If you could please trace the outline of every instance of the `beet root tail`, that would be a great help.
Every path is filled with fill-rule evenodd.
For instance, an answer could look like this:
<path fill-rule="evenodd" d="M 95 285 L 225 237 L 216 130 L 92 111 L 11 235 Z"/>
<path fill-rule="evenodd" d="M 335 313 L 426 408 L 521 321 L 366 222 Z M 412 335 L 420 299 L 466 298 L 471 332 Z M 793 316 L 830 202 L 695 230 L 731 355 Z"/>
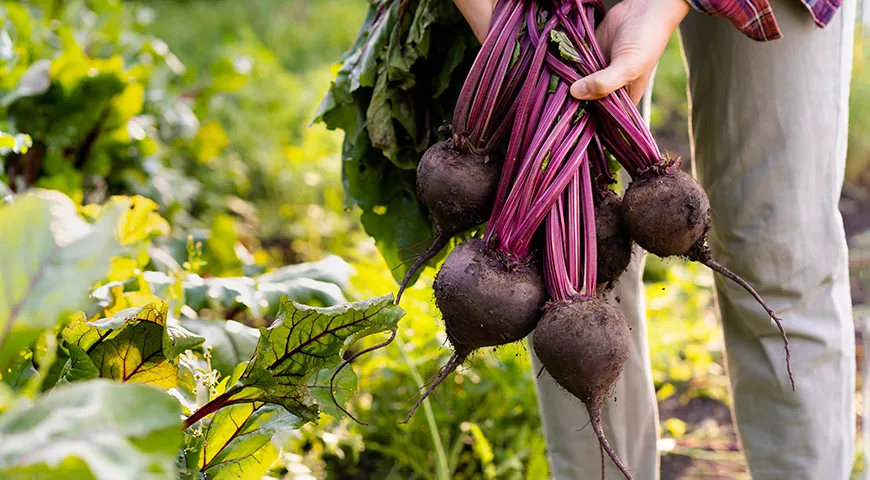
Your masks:
<path fill-rule="evenodd" d="M 415 404 L 408 413 L 405 419 L 400 424 L 407 424 L 411 419 L 415 412 L 422 404 L 425 399 L 454 371 L 464 362 L 468 355 L 460 354 L 454 352 L 447 363 L 440 369 L 438 374 L 432 382 L 422 394 Z"/>
<path fill-rule="evenodd" d="M 752 295 L 755 299 L 765 310 L 777 326 L 781 334 L 784 344 L 786 356 L 786 365 L 789 378 L 793 391 L 796 389 L 791 366 L 791 357 L 789 341 L 781 319 L 759 294 L 755 290 L 755 289 L 739 276 L 728 269 L 711 258 L 701 259 L 701 263 L 739 285 Z"/>
<path fill-rule="evenodd" d="M 376 350 L 386 347 L 392 343 L 396 336 L 397 330 L 392 330 L 390 336 L 386 341 L 360 351 L 343 361 L 336 369 L 331 377 L 329 386 L 330 395 L 336 407 L 340 409 L 344 413 L 351 419 L 361 425 L 366 426 L 369 424 L 359 420 L 346 410 L 335 397 L 335 390 L 334 383 L 335 379 L 342 369 L 343 369 L 353 361 L 361 356 Z"/>
<path fill-rule="evenodd" d="M 601 468 L 602 480 L 606 480 L 606 468 L 605 451 L 603 445 L 604 444 L 599 443 L 600 451 Z"/>
<path fill-rule="evenodd" d="M 402 281 L 396 297 L 395 303 L 398 304 L 411 279 L 418 270 L 427 262 L 434 257 L 446 246 L 452 236 L 442 231 L 439 231 L 429 247 L 426 251 L 419 255 L 414 263 L 409 269 Z"/>
<path fill-rule="evenodd" d="M 611 459 L 623 474 L 627 480 L 633 480 L 633 477 L 621 460 L 610 445 L 605 436 L 603 429 L 601 415 L 601 407 L 587 407 L 589 412 L 591 424 L 600 444 L 601 449 L 608 454 Z M 602 464 L 602 479 L 605 475 L 603 462 Z"/>

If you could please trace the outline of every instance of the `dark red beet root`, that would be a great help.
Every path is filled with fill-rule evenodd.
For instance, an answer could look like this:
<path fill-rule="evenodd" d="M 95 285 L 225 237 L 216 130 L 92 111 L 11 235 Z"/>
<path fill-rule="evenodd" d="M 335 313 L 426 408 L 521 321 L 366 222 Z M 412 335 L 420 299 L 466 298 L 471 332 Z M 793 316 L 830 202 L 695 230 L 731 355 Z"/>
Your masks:
<path fill-rule="evenodd" d="M 537 266 L 519 262 L 499 252 L 486 248 L 484 241 L 477 239 L 468 239 L 457 246 L 446 259 L 435 279 L 434 288 L 436 303 L 443 317 L 448 338 L 454 349 L 454 353 L 410 411 L 403 423 L 407 422 L 426 397 L 477 349 L 504 345 L 522 340 L 534 330 L 541 316 L 547 297 L 547 292 L 543 277 Z"/>
<path fill-rule="evenodd" d="M 425 205 L 435 224 L 436 236 L 429 248 L 417 258 L 414 264 L 407 273 L 400 287 L 396 300 L 397 304 L 405 288 L 418 269 L 442 250 L 453 236 L 468 230 L 487 221 L 491 213 L 500 177 L 501 165 L 491 158 L 464 152 L 454 148 L 453 140 L 445 140 L 430 147 L 424 154 L 418 166 L 416 183 L 418 199 Z"/>
<path fill-rule="evenodd" d="M 521 340 L 531 333 L 540 318 L 548 294 L 542 275 L 536 267 L 516 261 L 498 252 L 488 249 L 481 239 L 470 239 L 457 246 L 444 263 L 435 280 L 434 288 L 436 303 L 442 314 L 449 340 L 458 354 L 467 354 L 480 348 L 503 345 Z"/>
<path fill-rule="evenodd" d="M 661 257 L 686 255 L 695 244 L 704 241 L 704 237 L 710 226 L 710 204 L 705 192 L 695 179 L 677 168 L 673 173 L 643 177 L 632 182 L 626 192 L 622 202 L 623 215 L 631 238 L 647 251 Z"/>
<path fill-rule="evenodd" d="M 711 223 L 711 216 L 709 199 L 700 184 L 685 172 L 675 168 L 673 173 L 653 174 L 639 178 L 630 185 L 623 199 L 622 209 L 628 230 L 633 240 L 646 250 L 661 257 L 680 256 L 703 264 L 741 286 L 761 305 L 774 321 L 779 329 L 785 345 L 787 368 L 793 391 L 795 387 L 790 360 L 790 345 L 780 317 L 747 282 L 714 260 L 706 242 Z"/>
<path fill-rule="evenodd" d="M 452 139 L 436 143 L 426 151 L 418 166 L 417 173 L 417 190 L 419 199 L 426 207 L 441 231 L 460 233 L 484 222 L 490 217 L 500 176 L 500 163 L 486 157 L 463 152 L 454 148 Z"/>
<path fill-rule="evenodd" d="M 629 328 L 622 314 L 614 307 L 596 298 L 580 297 L 566 303 L 555 304 L 548 308 L 535 330 L 533 341 L 534 349 L 543 366 L 558 384 L 585 404 L 590 416 L 590 421 L 603 449 L 628 479 L 633 477 L 608 443 L 603 432 L 601 414 L 604 399 L 614 386 L 621 375 L 629 353 Z"/>
<path fill-rule="evenodd" d="M 597 244 L 597 283 L 611 286 L 627 268 L 631 260 L 632 252 L 632 241 L 623 217 L 622 206 L 622 201 L 618 195 L 608 189 L 604 189 L 601 194 L 595 196 L 595 213 Z"/>

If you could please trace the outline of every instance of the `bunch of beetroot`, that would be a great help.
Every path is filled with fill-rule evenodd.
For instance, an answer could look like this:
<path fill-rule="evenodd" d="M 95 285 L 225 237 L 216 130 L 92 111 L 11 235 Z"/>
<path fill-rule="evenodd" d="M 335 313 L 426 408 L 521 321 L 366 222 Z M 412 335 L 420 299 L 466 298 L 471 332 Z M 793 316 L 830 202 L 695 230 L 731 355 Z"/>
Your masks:
<path fill-rule="evenodd" d="M 628 479 L 632 477 L 605 439 L 601 418 L 604 400 L 621 375 L 629 346 L 629 327 L 620 312 L 599 295 L 615 281 L 630 262 L 633 241 L 649 252 L 664 257 L 677 256 L 702 263 L 746 288 L 768 312 L 782 331 L 788 360 L 788 343 L 779 318 L 747 283 L 714 261 L 706 244 L 710 223 L 710 204 L 700 184 L 679 169 L 679 160 L 661 153 L 625 90 L 587 104 L 569 95 L 569 84 L 606 66 L 593 32 L 604 11 L 598 0 L 500 0 L 494 14 L 491 29 L 468 76 L 455 109 L 451 138 L 430 148 L 418 166 L 417 186 L 420 199 L 437 225 L 438 239 L 412 270 L 416 270 L 458 234 L 485 223 L 484 235 L 463 241 L 447 257 L 435 278 L 434 291 L 454 353 L 408 414 L 408 420 L 422 401 L 476 350 L 518 342 L 534 332 L 533 346 L 545 369 L 562 387 L 586 404 L 595 433 L 605 451 Z M 622 199 L 608 187 L 615 182 L 606 155 L 612 155 L 633 179 Z"/>

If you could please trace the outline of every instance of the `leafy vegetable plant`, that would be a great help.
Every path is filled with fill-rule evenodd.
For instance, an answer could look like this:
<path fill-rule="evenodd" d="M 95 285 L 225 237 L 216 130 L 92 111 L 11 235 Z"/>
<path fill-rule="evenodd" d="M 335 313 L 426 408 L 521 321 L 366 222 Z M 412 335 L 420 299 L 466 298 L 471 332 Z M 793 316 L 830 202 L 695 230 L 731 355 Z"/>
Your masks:
<path fill-rule="evenodd" d="M 346 403 L 357 388 L 356 375 L 343 359 L 347 349 L 365 337 L 395 331 L 404 311 L 393 303 L 392 295 L 322 307 L 306 306 L 283 296 L 277 307 L 277 317 L 269 326 L 256 329 L 242 325 L 176 316 L 168 304 L 153 293 L 147 280 L 131 286 L 106 281 L 110 266 L 151 241 L 150 223 L 135 221 L 147 216 L 148 204 L 129 197 L 114 197 L 102 206 L 77 207 L 68 197 L 56 191 L 28 190 L 0 209 L 0 222 L 11 228 L 2 240 L 0 292 L 0 361 L 3 367 L 0 397 L 0 475 L 74 475 L 78 478 L 172 478 L 202 476 L 206 478 L 261 478 L 284 447 L 277 434 L 317 421 L 322 413 L 343 417 Z M 296 266 L 297 273 L 318 271 L 314 266 Z"/>

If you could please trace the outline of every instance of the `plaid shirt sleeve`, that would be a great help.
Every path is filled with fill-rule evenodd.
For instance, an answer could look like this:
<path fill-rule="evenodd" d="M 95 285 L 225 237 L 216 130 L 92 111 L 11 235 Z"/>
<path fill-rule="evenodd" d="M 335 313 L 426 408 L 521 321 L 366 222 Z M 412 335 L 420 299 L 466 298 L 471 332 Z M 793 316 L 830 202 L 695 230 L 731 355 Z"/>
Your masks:
<path fill-rule="evenodd" d="M 749 37 L 758 41 L 769 41 L 781 38 L 782 34 L 768 0 L 686 0 L 694 9 L 706 14 L 727 18 L 732 24 Z M 810 12 L 816 24 L 820 27 L 826 26 L 840 5 L 843 0 L 802 0 Z"/>

